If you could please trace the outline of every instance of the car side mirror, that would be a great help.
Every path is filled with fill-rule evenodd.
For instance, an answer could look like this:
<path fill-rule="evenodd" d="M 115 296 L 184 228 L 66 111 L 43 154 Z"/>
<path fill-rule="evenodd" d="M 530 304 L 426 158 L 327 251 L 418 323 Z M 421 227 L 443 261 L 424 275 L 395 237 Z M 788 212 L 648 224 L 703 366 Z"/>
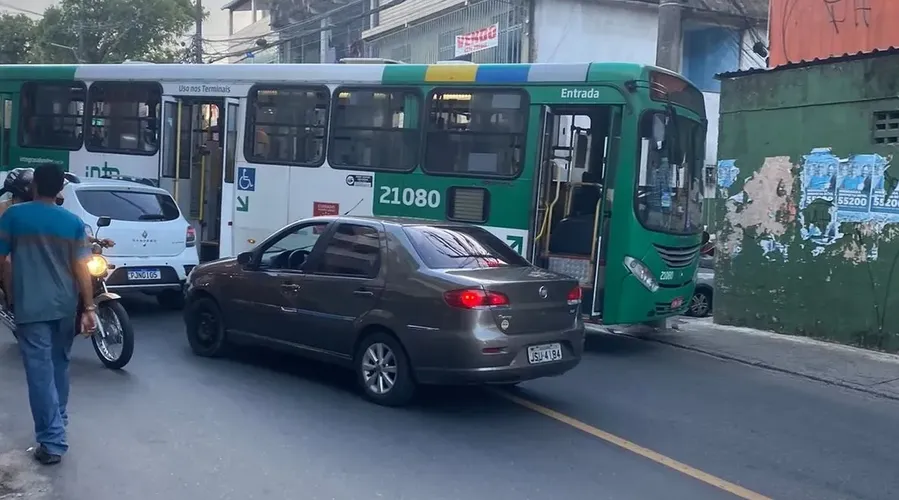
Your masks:
<path fill-rule="evenodd" d="M 238 254 L 237 259 L 238 264 L 245 265 L 250 264 L 253 260 L 253 252 L 243 252 Z"/>
<path fill-rule="evenodd" d="M 97 222 L 97 226 L 98 228 L 105 227 L 109 226 L 111 223 L 111 218 L 108 216 L 102 216 L 98 218 Z"/>

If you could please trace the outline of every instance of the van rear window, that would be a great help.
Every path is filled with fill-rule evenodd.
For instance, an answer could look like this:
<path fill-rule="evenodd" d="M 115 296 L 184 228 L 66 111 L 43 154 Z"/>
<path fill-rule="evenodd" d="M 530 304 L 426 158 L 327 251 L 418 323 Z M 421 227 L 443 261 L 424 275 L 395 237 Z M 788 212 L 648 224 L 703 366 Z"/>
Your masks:
<path fill-rule="evenodd" d="M 158 193 L 122 190 L 97 190 L 84 189 L 76 191 L 76 196 L 79 202 L 86 211 L 96 217 L 107 216 L 115 220 L 151 222 L 177 220 L 180 216 L 180 212 L 174 200 L 169 195 Z"/>
<path fill-rule="evenodd" d="M 479 227 L 451 226 L 410 226 L 403 229 L 410 239 L 415 250 L 429 269 L 471 269 L 501 267 L 525 267 L 531 265 L 502 241 L 491 233 Z"/>

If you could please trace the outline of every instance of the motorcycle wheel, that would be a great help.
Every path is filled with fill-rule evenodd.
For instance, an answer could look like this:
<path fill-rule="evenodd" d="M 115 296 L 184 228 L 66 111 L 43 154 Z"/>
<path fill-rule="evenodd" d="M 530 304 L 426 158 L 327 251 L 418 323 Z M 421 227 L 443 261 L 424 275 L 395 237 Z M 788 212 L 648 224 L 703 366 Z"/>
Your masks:
<path fill-rule="evenodd" d="M 118 370 L 127 365 L 133 355 L 134 345 L 134 333 L 130 319 L 124 307 L 117 300 L 111 300 L 99 304 L 97 309 L 98 329 L 91 337 L 95 352 L 103 364 L 109 369 Z M 121 346 L 118 352 L 110 347 Z"/>

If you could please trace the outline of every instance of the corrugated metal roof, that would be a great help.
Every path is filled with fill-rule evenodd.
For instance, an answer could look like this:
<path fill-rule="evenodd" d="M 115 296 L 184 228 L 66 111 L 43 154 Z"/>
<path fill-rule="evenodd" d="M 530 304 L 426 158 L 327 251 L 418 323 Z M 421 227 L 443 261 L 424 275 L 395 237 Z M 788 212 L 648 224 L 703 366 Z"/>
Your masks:
<path fill-rule="evenodd" d="M 749 18 L 756 20 L 764 20 L 768 18 L 768 10 L 769 4 L 768 0 L 682 0 L 686 7 L 692 9 L 699 11 L 711 12 Z M 636 0 L 646 3 L 658 4 L 660 0 Z"/>
<path fill-rule="evenodd" d="M 772 68 L 757 68 L 746 70 L 720 73 L 714 76 L 717 79 L 734 78 L 755 74 L 773 72 L 784 70 L 845 62 L 869 58 L 873 58 L 899 54 L 899 47 L 892 47 L 882 50 L 876 50 L 868 52 L 861 52 L 853 54 L 848 54 L 827 58 L 786 64 Z"/>

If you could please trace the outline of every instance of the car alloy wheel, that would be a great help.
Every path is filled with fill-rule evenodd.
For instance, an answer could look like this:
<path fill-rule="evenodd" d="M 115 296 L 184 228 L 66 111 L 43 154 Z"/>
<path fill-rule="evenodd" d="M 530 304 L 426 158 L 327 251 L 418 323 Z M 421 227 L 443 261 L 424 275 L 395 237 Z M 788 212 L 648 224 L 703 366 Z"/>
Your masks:
<path fill-rule="evenodd" d="M 385 395 L 395 386 L 397 375 L 397 362 L 396 357 L 390 347 L 383 343 L 374 343 L 369 346 L 363 355 L 362 364 L 362 373 L 364 382 L 369 391 L 377 395 Z"/>
<path fill-rule="evenodd" d="M 375 403 L 386 406 L 403 406 L 413 398 L 416 387 L 412 365 L 400 341 L 387 331 L 376 331 L 368 334 L 361 340 L 355 352 L 354 361 L 357 380 L 366 398 Z"/>
<path fill-rule="evenodd" d="M 700 291 L 696 291 L 691 300 L 689 308 L 690 315 L 696 317 L 704 317 L 708 315 L 710 311 L 710 297 L 706 292 Z"/>

